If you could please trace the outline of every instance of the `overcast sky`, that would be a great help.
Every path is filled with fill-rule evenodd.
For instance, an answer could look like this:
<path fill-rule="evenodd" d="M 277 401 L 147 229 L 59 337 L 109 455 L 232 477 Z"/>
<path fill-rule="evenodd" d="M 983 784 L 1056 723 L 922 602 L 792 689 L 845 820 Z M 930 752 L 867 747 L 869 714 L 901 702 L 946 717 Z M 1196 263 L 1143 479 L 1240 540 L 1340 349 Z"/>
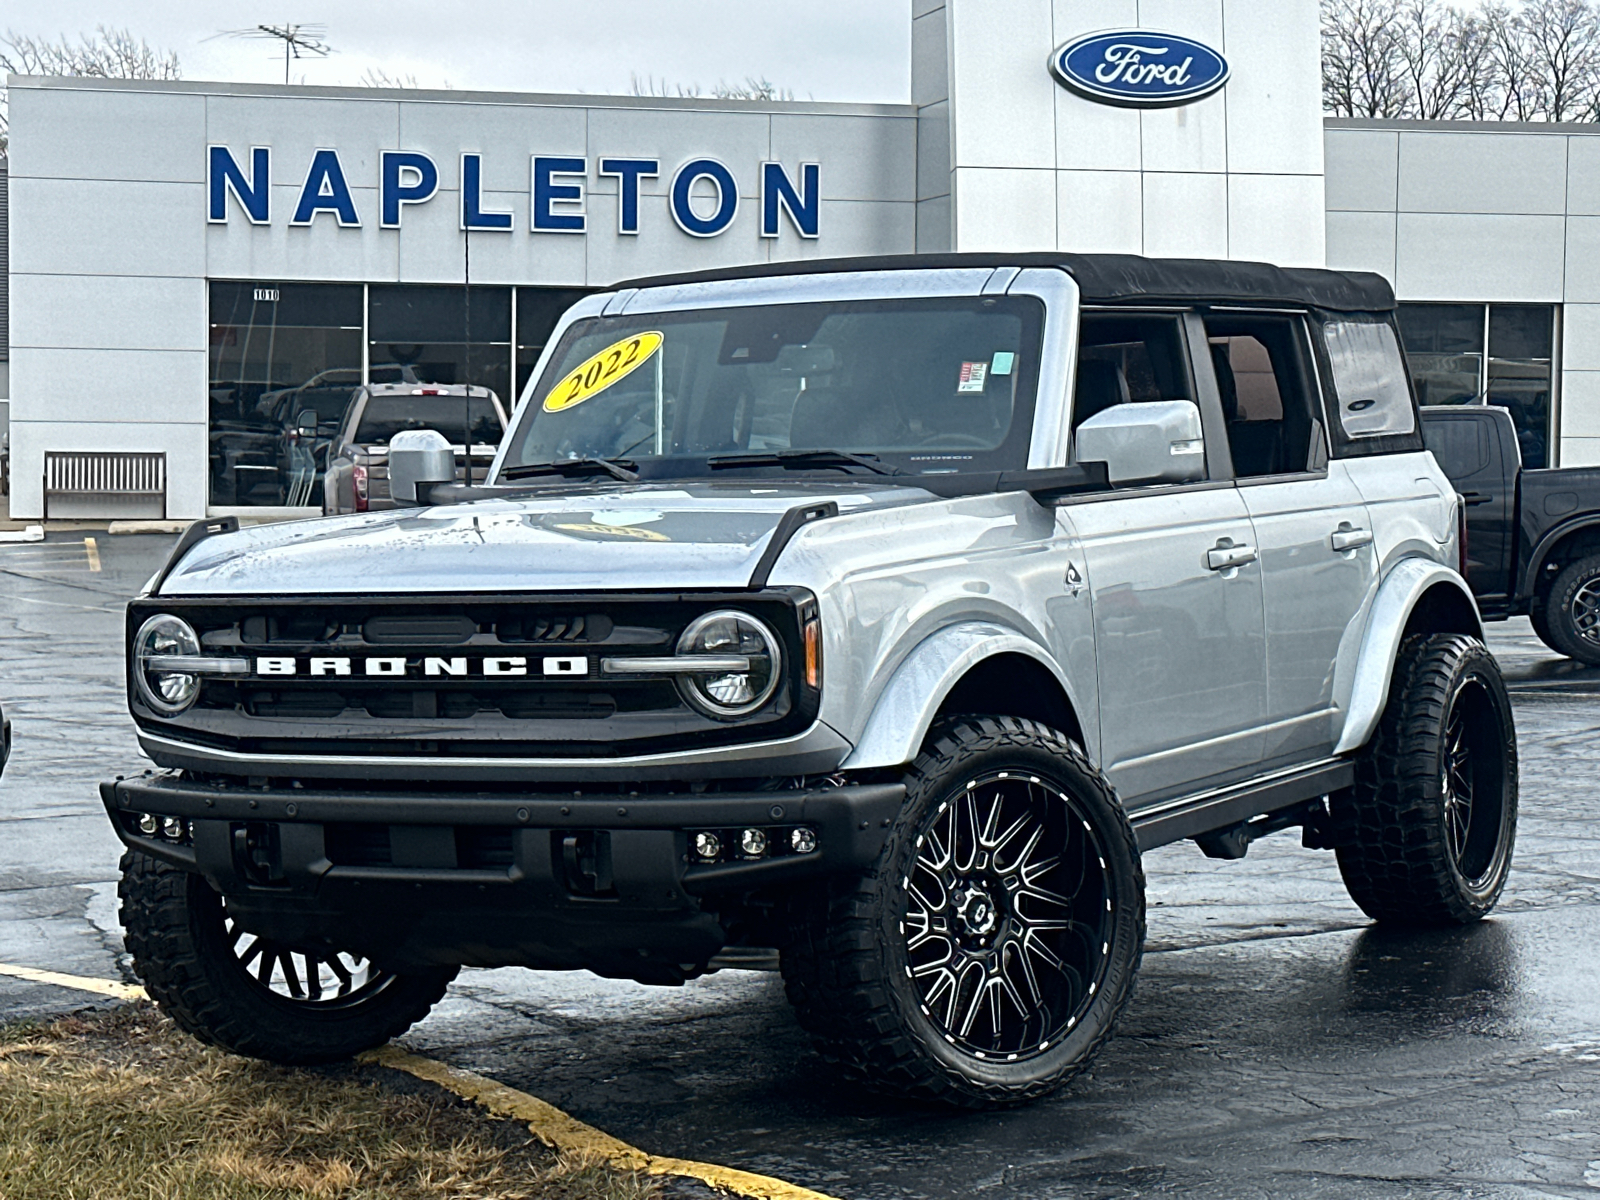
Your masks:
<path fill-rule="evenodd" d="M 627 93 L 631 74 L 709 88 L 721 79 L 736 82 L 754 74 L 793 91 L 797 99 L 904 103 L 909 97 L 910 0 L 473 0 L 273 0 L 266 6 L 222 0 L 163 0 L 159 3 L 115 3 L 110 0 L 52 0 L 46 3 L 5 5 L 4 28 L 15 34 L 51 38 L 92 30 L 98 23 L 126 27 L 156 47 L 177 51 L 185 79 L 282 83 L 284 62 L 276 43 L 216 36 L 219 30 L 289 22 L 318 22 L 334 54 L 290 64 L 293 82 L 357 85 L 369 66 L 416 79 L 421 86 L 480 90 Z"/>

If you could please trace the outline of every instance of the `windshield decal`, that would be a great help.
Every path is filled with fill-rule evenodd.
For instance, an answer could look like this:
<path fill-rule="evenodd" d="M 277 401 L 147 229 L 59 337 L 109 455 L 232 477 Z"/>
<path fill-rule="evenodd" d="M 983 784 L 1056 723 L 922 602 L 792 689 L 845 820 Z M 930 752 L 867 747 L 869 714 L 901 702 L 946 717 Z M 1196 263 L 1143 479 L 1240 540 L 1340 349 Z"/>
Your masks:
<path fill-rule="evenodd" d="M 603 349 L 576 367 L 547 393 L 542 406 L 544 411 L 553 413 L 563 411 L 595 397 L 619 382 L 650 359 L 660 348 L 664 339 L 660 331 L 650 331 L 632 335 Z"/>

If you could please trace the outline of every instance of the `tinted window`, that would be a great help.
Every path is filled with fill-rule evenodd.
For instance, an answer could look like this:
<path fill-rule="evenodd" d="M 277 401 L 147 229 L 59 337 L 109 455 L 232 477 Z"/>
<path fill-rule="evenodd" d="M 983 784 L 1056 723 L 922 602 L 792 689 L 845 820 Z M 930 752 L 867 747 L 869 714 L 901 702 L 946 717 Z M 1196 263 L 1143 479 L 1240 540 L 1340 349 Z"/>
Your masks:
<path fill-rule="evenodd" d="M 1212 314 L 1205 321 L 1235 473 L 1240 477 L 1295 473 L 1322 467 L 1326 461 L 1326 445 L 1306 364 L 1301 319 L 1293 317 L 1246 314 Z"/>
<path fill-rule="evenodd" d="M 503 429 L 494 404 L 485 397 L 436 396 L 372 396 L 363 409 L 354 441 L 362 445 L 386 445 L 395 434 L 405 430 L 431 429 L 440 433 L 456 446 L 464 444 L 463 419 L 470 420 L 473 445 L 493 445 L 499 442 Z"/>
<path fill-rule="evenodd" d="M 1423 422 L 1424 445 L 1432 452 L 1447 476 L 1453 480 L 1459 480 L 1475 474 L 1489 465 L 1489 435 L 1481 420 L 1449 419 Z"/>
<path fill-rule="evenodd" d="M 1336 404 L 1344 433 L 1351 438 L 1412 433 L 1415 428 L 1415 416 L 1403 358 L 1392 327 L 1384 322 L 1334 318 L 1323 326 L 1332 373 Z"/>
<path fill-rule="evenodd" d="M 1117 403 L 1171 400 L 1194 401 L 1179 319 L 1166 316 L 1121 316 L 1089 314 L 1083 317 L 1072 419 L 1074 428 L 1093 415 Z"/>

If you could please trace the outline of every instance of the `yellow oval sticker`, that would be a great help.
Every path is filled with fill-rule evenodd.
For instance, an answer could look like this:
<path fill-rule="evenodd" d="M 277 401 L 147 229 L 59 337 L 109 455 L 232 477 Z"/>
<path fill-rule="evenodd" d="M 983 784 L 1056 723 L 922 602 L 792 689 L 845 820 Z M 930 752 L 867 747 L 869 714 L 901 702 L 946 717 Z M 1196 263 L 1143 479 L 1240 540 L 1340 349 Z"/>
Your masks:
<path fill-rule="evenodd" d="M 662 345 L 664 335 L 656 330 L 633 335 L 605 348 L 575 368 L 547 393 L 542 406 L 546 412 L 559 412 L 579 404 L 603 392 L 644 364 Z"/>

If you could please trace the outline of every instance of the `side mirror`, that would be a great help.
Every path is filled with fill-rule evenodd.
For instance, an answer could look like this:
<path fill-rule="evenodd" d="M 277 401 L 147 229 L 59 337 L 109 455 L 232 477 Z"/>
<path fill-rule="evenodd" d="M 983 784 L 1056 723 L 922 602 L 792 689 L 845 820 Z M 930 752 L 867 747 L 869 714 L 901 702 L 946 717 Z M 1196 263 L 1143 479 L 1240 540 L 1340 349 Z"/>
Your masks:
<path fill-rule="evenodd" d="M 315 434 L 319 426 L 319 415 L 316 410 L 304 409 L 297 414 L 295 421 L 297 430 L 302 433 Z"/>
<path fill-rule="evenodd" d="M 1082 463 L 1104 462 L 1112 486 L 1199 481 L 1205 477 L 1205 451 L 1199 408 L 1188 400 L 1116 404 L 1085 420 L 1075 431 L 1076 461 Z"/>
<path fill-rule="evenodd" d="M 425 490 L 432 485 L 454 483 L 456 478 L 455 453 L 449 441 L 441 434 L 432 430 L 407 430 L 395 434 L 390 440 L 388 450 L 388 469 L 391 497 L 397 504 L 413 506 L 425 503 Z"/>

